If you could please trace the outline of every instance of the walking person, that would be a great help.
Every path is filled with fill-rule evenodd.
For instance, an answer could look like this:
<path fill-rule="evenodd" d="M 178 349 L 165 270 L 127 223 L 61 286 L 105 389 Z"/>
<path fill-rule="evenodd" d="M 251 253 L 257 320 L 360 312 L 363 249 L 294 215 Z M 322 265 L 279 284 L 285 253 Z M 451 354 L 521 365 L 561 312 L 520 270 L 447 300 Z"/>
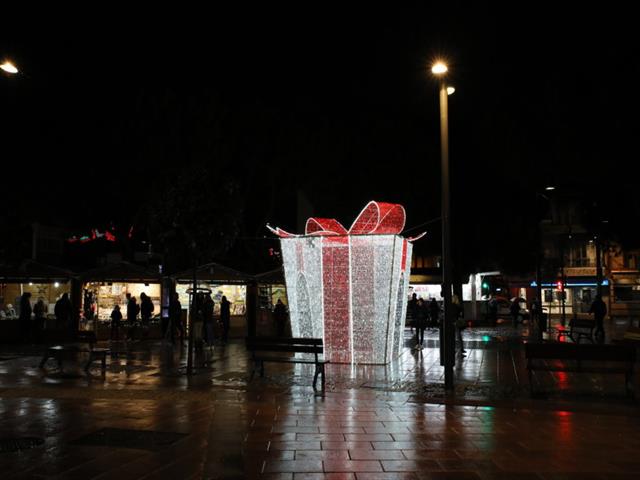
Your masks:
<path fill-rule="evenodd" d="M 223 329 L 223 336 L 222 340 L 225 345 L 228 341 L 228 337 L 230 326 L 230 307 L 231 303 L 227 300 L 226 296 L 222 296 L 220 306 L 220 321 L 222 325 Z"/>
<path fill-rule="evenodd" d="M 31 323 L 32 309 L 30 301 L 31 296 L 31 292 L 24 292 L 20 298 L 20 303 L 19 322 L 22 339 L 23 341 L 28 342 L 31 340 L 31 336 L 32 328 Z"/>
<path fill-rule="evenodd" d="M 597 294 L 595 298 L 590 307 L 589 313 L 593 314 L 596 324 L 595 337 L 600 337 L 599 340 L 603 342 L 605 337 L 604 327 L 603 325 L 604 321 L 607 311 L 607 307 L 600 294 Z"/>
<path fill-rule="evenodd" d="M 121 323 L 123 317 L 119 305 L 115 305 L 110 317 L 111 319 L 111 326 L 110 339 L 117 341 L 119 340 L 119 331 Z"/>

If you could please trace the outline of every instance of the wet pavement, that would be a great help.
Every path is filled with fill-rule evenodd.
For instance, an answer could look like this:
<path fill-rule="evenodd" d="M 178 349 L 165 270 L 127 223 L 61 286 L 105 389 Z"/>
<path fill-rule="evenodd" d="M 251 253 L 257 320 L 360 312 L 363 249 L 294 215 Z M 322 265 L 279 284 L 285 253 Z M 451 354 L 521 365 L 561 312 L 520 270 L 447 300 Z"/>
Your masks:
<path fill-rule="evenodd" d="M 313 368 L 305 365 L 267 364 L 265 377 L 250 380 L 251 363 L 240 341 L 199 353 L 194 376 L 184 374 L 184 351 L 156 342 L 114 343 L 105 376 L 96 365 L 87 377 L 78 361 L 66 361 L 61 371 L 51 360 L 43 371 L 38 368 L 42 348 L 27 346 L 7 346 L 0 349 L 0 469 L 2 479 L 80 478 L 84 479 L 137 478 L 394 479 L 609 479 L 640 478 L 640 460 L 635 455 L 640 447 L 640 418 L 638 404 L 625 397 L 623 376 L 540 372 L 534 378 L 536 391 L 547 392 L 531 399 L 522 344 L 529 334 L 526 327 L 469 328 L 463 333 L 467 357 L 457 356 L 455 394 L 446 394 L 442 388 L 443 370 L 439 364 L 437 332 L 428 333 L 423 351 L 412 350 L 413 338 L 408 330 L 403 355 L 389 366 L 328 365 L 326 395 L 317 395 L 311 387 Z M 10 452 L 17 439 L 37 438 L 44 443 Z M 608 324 L 607 340 L 621 335 L 626 325 Z"/>

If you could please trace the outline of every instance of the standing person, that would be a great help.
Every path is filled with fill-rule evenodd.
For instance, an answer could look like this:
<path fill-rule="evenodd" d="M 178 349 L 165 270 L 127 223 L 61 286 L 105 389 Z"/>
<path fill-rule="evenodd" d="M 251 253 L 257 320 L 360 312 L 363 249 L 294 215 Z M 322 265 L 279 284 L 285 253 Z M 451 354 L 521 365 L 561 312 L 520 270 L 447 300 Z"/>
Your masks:
<path fill-rule="evenodd" d="M 137 303 L 135 296 L 130 296 L 127 306 L 127 320 L 129 328 L 128 339 L 133 340 L 135 339 L 136 325 L 137 316 L 140 311 L 140 307 Z M 131 294 L 127 294 L 128 297 Z"/>
<path fill-rule="evenodd" d="M 427 307 L 424 301 L 421 298 L 417 300 L 417 302 L 415 309 L 415 319 L 414 319 L 416 330 L 416 345 L 414 348 L 417 350 L 422 350 L 423 346 L 424 336 L 424 332 L 426 328 L 428 311 Z"/>
<path fill-rule="evenodd" d="M 276 332 L 278 337 L 284 337 L 285 333 L 286 321 L 287 315 L 286 308 L 281 299 L 278 299 L 275 307 L 273 312 L 276 328 Z"/>
<path fill-rule="evenodd" d="M 411 321 L 409 323 L 411 330 L 412 334 L 416 320 L 416 310 L 418 302 L 417 295 L 418 294 L 414 293 L 413 292 L 411 300 L 409 300 L 407 308 L 407 311 Z"/>
<path fill-rule="evenodd" d="M 177 292 L 173 292 L 171 298 L 169 305 L 169 327 L 171 338 L 172 343 L 175 343 L 176 333 L 179 333 L 181 343 L 184 339 L 184 329 L 182 323 L 182 308 L 181 304 L 179 300 L 179 296 Z"/>
<path fill-rule="evenodd" d="M 140 307 L 140 311 L 143 329 L 143 336 L 147 338 L 150 324 L 150 320 L 154 310 L 154 305 L 149 296 L 148 296 L 143 292 L 140 296 L 141 300 Z"/>
<path fill-rule="evenodd" d="M 490 296 L 488 303 L 489 317 L 491 324 L 495 326 L 497 322 L 498 310 L 498 304 L 497 300 L 494 296 Z"/>
<path fill-rule="evenodd" d="M 121 323 L 122 318 L 122 314 L 119 305 L 115 305 L 113 310 L 111 314 L 111 328 L 110 339 L 118 341 L 119 339 L 119 331 Z"/>
<path fill-rule="evenodd" d="M 607 307 L 600 294 L 597 294 L 594 300 L 591 305 L 589 312 L 593 314 L 595 319 L 596 324 L 595 337 L 601 336 L 601 340 L 604 341 L 605 334 L 603 324 L 607 311 Z"/>
<path fill-rule="evenodd" d="M 462 331 L 467 327 L 466 323 L 464 319 L 464 313 L 463 306 L 458 295 L 453 293 L 452 300 L 452 307 L 455 326 L 456 332 L 456 340 L 459 345 L 462 356 L 465 356 L 466 351 L 464 347 L 462 336 Z"/>
<path fill-rule="evenodd" d="M 432 325 L 437 328 L 439 324 L 439 320 L 440 308 L 435 298 L 432 298 L 429 305 L 429 314 Z"/>
<path fill-rule="evenodd" d="M 220 320 L 222 324 L 223 330 L 223 343 L 226 344 L 228 340 L 228 336 L 230 327 L 230 307 L 231 303 L 227 300 L 226 296 L 222 296 L 220 306 Z"/>
<path fill-rule="evenodd" d="M 54 309 L 54 313 L 56 317 L 56 329 L 64 329 L 69 328 L 71 324 L 72 306 L 69 297 L 68 293 L 64 293 L 56 303 Z"/>
<path fill-rule="evenodd" d="M 520 314 L 520 299 L 517 297 L 512 300 L 510 307 L 510 313 L 512 317 L 513 327 L 517 327 Z"/>
<path fill-rule="evenodd" d="M 42 298 L 40 298 L 33 308 L 34 317 L 33 326 L 33 337 L 36 342 L 41 342 L 43 337 L 45 322 L 45 317 L 46 307 Z"/>
<path fill-rule="evenodd" d="M 203 330 L 203 338 L 206 343 L 209 347 L 213 346 L 214 342 L 213 325 L 214 311 L 215 303 L 212 298 L 210 293 L 207 293 L 204 298 L 202 308 Z"/>
<path fill-rule="evenodd" d="M 29 341 L 31 337 L 31 321 L 32 309 L 30 301 L 31 296 L 31 292 L 24 292 L 20 298 L 20 310 L 19 317 L 20 327 L 22 338 L 25 342 Z"/>

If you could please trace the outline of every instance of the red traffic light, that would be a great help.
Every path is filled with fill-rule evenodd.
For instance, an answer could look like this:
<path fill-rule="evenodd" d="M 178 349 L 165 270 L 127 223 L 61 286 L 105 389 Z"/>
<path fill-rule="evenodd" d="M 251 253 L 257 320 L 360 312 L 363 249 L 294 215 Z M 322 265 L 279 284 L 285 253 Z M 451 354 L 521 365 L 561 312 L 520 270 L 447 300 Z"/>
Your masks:
<path fill-rule="evenodd" d="M 563 290 L 563 285 L 562 281 L 557 281 L 556 287 L 557 285 L 557 290 Z"/>

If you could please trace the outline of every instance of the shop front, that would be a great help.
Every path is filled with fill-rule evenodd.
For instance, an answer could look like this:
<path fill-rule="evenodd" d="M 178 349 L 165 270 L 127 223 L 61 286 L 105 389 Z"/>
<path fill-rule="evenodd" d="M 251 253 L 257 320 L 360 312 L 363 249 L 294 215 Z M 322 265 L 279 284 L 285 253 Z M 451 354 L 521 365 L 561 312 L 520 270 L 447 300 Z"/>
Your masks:
<path fill-rule="evenodd" d="M 231 316 L 229 337 L 234 338 L 241 338 L 247 336 L 247 285 L 251 282 L 252 277 L 236 270 L 216 263 L 209 263 L 196 268 L 195 275 L 197 287 L 197 291 L 210 294 L 214 302 L 214 318 L 216 322 L 220 317 L 220 306 L 223 295 L 230 304 L 230 309 Z M 175 290 L 178 295 L 184 313 L 183 317 L 187 327 L 189 323 L 190 308 L 194 281 L 194 269 L 176 273 L 171 276 L 175 284 Z"/>
<path fill-rule="evenodd" d="M 82 305 L 79 330 L 95 330 L 98 339 L 108 339 L 110 335 L 111 315 L 117 304 L 120 308 L 123 318 L 123 325 L 126 325 L 129 298 L 134 299 L 139 306 L 143 293 L 149 297 L 154 306 L 153 313 L 148 331 L 140 332 L 148 338 L 161 338 L 162 334 L 160 323 L 163 295 L 162 280 L 160 275 L 157 271 L 126 262 L 114 264 L 85 272 L 81 274 L 82 282 Z"/>
<path fill-rule="evenodd" d="M 611 273 L 612 282 L 609 309 L 611 316 L 623 318 L 636 319 L 640 317 L 640 272 L 637 270 L 613 270 Z"/>
<path fill-rule="evenodd" d="M 561 276 L 556 279 L 542 280 L 542 304 L 544 311 L 555 317 L 562 316 L 564 311 L 565 318 L 590 318 L 590 308 L 597 294 L 597 280 L 595 267 L 567 267 L 565 271 L 564 283 Z M 610 281 L 607 277 L 602 279 L 602 297 L 604 302 L 609 305 Z M 532 282 L 530 287 L 536 287 L 536 283 Z"/>
<path fill-rule="evenodd" d="M 71 326 L 57 324 L 54 311 L 56 302 L 66 293 L 71 298 L 73 272 L 28 260 L 16 266 L 0 266 L 0 342 L 12 342 L 20 340 L 20 327 L 19 322 L 21 298 L 26 292 L 32 294 L 29 300 L 33 311 L 37 303 L 42 301 L 44 308 L 45 321 L 43 326 L 45 334 L 54 330 L 66 328 Z"/>

